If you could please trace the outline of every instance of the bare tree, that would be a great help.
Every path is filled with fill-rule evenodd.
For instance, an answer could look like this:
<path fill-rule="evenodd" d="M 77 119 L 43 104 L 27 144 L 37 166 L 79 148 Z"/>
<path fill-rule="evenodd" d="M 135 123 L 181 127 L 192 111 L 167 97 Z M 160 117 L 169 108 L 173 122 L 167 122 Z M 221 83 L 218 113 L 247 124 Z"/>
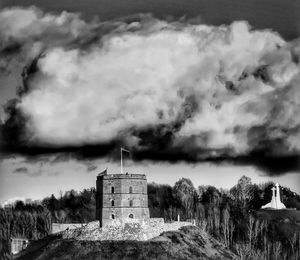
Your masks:
<path fill-rule="evenodd" d="M 223 240 L 226 247 L 229 247 L 230 245 L 230 216 L 229 211 L 226 207 L 222 212 L 222 220 L 221 229 L 223 237 Z"/>
<path fill-rule="evenodd" d="M 239 180 L 237 185 L 232 189 L 233 194 L 237 200 L 241 202 L 243 208 L 246 208 L 246 205 L 247 201 L 251 200 L 253 196 L 253 192 L 252 187 L 251 178 L 244 176 L 242 176 Z"/>

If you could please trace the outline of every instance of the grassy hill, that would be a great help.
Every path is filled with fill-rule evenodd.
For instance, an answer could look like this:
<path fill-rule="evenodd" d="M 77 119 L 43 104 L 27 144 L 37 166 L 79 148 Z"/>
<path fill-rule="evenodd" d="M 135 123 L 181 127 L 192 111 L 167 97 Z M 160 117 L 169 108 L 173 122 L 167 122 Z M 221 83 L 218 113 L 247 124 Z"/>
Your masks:
<path fill-rule="evenodd" d="M 238 259 L 231 251 L 227 249 L 220 243 L 195 226 L 186 226 L 177 231 L 172 231 L 164 232 L 159 236 L 147 241 L 84 241 L 63 239 L 60 237 L 52 237 L 52 239 L 36 241 L 29 246 L 17 259 L 22 260 L 28 259 L 32 260 L 45 259 L 99 259 L 103 260 L 107 259 L 111 260 L 118 259 L 134 260 L 139 259 L 211 259 Z"/>

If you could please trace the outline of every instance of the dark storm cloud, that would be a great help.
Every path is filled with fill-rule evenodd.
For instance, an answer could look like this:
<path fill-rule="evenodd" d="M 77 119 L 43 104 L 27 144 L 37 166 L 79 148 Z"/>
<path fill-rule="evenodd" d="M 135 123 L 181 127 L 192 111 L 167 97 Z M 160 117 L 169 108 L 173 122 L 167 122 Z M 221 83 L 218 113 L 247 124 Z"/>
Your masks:
<path fill-rule="evenodd" d="M 143 150 L 139 150 L 131 149 L 131 158 L 135 161 L 152 160 L 158 162 L 167 162 L 172 163 L 185 162 L 192 165 L 201 162 L 208 162 L 214 164 L 231 164 L 241 166 L 247 166 L 251 165 L 271 176 L 281 175 L 290 172 L 295 172 L 300 170 L 300 155 L 274 156 L 270 155 L 268 150 L 259 150 L 251 152 L 248 156 L 227 156 L 232 151 L 224 150 L 220 150 L 217 157 L 214 151 L 202 149 L 185 151 L 168 147 L 169 143 L 163 140 L 158 146 L 159 138 L 157 136 L 149 138 L 149 143 L 155 139 L 155 145 Z M 87 171 L 93 171 L 97 169 L 97 166 L 90 164 L 88 161 L 99 158 L 109 158 L 114 161 L 120 160 L 120 149 L 121 143 L 109 145 L 91 145 L 85 146 L 54 148 L 44 147 L 18 147 L 15 149 L 9 149 L 5 150 L 6 155 L 12 154 L 25 156 L 27 163 L 34 163 L 43 161 L 50 161 L 42 158 L 47 158 L 51 156 L 51 163 L 64 162 L 73 159 L 83 162 L 87 167 Z M 211 158 L 209 154 L 215 154 Z M 143 142 L 147 142 L 146 138 Z"/>
<path fill-rule="evenodd" d="M 17 98 L 8 102 L 5 107 L 7 118 L 1 127 L 2 151 L 5 155 L 21 154 L 34 161 L 38 156 L 57 155 L 53 162 L 74 158 L 87 162 L 87 170 L 92 172 L 96 168 L 88 163 L 89 159 L 103 157 L 118 159 L 120 146 L 126 147 L 132 151 L 132 159 L 139 161 L 149 159 L 154 161 L 231 163 L 242 165 L 253 165 L 271 175 L 276 175 L 294 171 L 300 172 L 299 159 L 300 143 L 299 139 L 300 119 L 294 116 L 300 111 L 299 88 L 300 77 L 299 58 L 299 42 L 285 42 L 276 32 L 251 30 L 246 22 L 238 22 L 228 26 L 217 27 L 202 25 L 194 25 L 184 22 L 171 23 L 143 15 L 121 21 L 85 23 L 78 15 L 64 13 L 56 16 L 45 14 L 35 8 L 5 10 L 0 14 L 5 30 L 0 36 L 3 56 L 9 64 L 21 51 L 24 63 L 23 82 Z M 28 24 L 13 24 L 15 12 L 26 15 Z M 20 32 L 16 38 L 12 32 Z"/>
<path fill-rule="evenodd" d="M 106 0 L 96 0 L 74 1 L 70 4 L 70 0 L 3 0 L 3 6 L 29 6 L 33 5 L 38 6 L 43 10 L 60 13 L 63 10 L 83 13 L 89 20 L 95 16 L 99 16 L 101 20 L 115 19 L 120 17 L 129 16 L 136 13 L 151 13 L 155 16 L 163 19 L 176 20 L 185 17 L 188 19 L 200 16 L 202 17 L 201 22 L 215 25 L 230 24 L 237 20 L 246 20 L 256 28 L 263 29 L 270 28 L 278 32 L 286 38 L 291 39 L 299 37 L 300 11 L 300 2 L 296 0 L 283 1 L 279 0 L 208 0 L 191 0 L 187 1 L 177 0 L 149 0 L 141 2 L 140 0 L 131 0 L 127 1 L 119 0 L 114 1 Z"/>
<path fill-rule="evenodd" d="M 28 174 L 28 168 L 24 167 L 19 167 L 21 168 L 16 168 L 13 173 L 20 174 Z"/>

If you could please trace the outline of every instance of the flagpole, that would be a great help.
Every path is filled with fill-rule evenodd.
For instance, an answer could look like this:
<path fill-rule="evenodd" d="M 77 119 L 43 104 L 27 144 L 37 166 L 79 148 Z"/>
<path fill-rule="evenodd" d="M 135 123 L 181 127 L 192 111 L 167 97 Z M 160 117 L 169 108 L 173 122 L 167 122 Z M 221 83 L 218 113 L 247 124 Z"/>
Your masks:
<path fill-rule="evenodd" d="M 124 151 L 130 154 L 130 151 L 125 149 L 121 147 L 120 149 L 121 155 L 121 174 L 123 174 L 123 154 L 122 156 L 123 151 Z"/>
<path fill-rule="evenodd" d="M 122 152 L 122 148 L 120 149 L 121 153 L 121 174 L 123 174 L 123 165 Z"/>

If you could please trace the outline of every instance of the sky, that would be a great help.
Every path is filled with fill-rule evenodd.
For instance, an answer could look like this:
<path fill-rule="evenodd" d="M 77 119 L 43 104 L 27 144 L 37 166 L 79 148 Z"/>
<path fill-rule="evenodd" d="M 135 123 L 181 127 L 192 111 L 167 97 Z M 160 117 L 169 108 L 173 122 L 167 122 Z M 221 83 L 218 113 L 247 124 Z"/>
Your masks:
<path fill-rule="evenodd" d="M 152 1 L 93 1 L 47 1 L 12 0 L 0 2 L 0 100 L 2 106 L 0 132 L 1 157 L 0 166 L 0 201 L 21 198 L 37 199 L 71 189 L 79 190 L 94 187 L 97 173 L 108 166 L 110 174 L 119 172 L 119 150 L 122 145 L 132 152 L 131 160 L 127 159 L 125 169 L 130 172 L 147 174 L 148 181 L 173 185 L 180 177 L 190 178 L 195 185 L 213 185 L 227 189 L 235 185 L 242 174 L 251 177 L 252 181 L 258 183 L 270 181 L 277 182 L 300 193 L 300 119 L 295 116 L 300 110 L 300 59 L 299 16 L 300 4 L 296 1 L 238 1 L 234 0 L 192 1 L 185 3 L 175 0 Z"/>
<path fill-rule="evenodd" d="M 107 167 L 109 173 L 115 173 L 120 172 L 120 164 L 100 159 L 89 163 L 88 165 L 80 163 L 77 161 L 67 161 L 57 162 L 54 166 L 45 164 L 29 165 L 23 162 L 18 164 L 19 167 L 17 172 L 13 171 L 12 161 L 5 161 L 2 166 L 4 171 L 2 177 L 0 195 L 3 201 L 13 199 L 24 199 L 29 198 L 38 200 L 53 194 L 59 198 L 60 192 L 73 189 L 79 191 L 85 188 L 95 187 L 96 179 L 97 174 L 102 171 Z M 150 161 L 139 163 L 133 162 L 125 159 L 124 172 L 128 172 L 142 174 L 147 174 L 147 182 L 153 182 L 172 185 L 182 177 L 191 179 L 195 187 L 202 185 L 213 185 L 218 188 L 229 189 L 236 184 L 238 180 L 243 174 L 249 177 L 257 183 L 264 183 L 270 181 L 278 182 L 282 185 L 286 186 L 299 193 L 299 173 L 290 173 L 286 175 L 278 176 L 271 178 L 262 172 L 256 170 L 251 167 L 233 167 L 230 165 L 218 165 L 206 163 L 200 163 L 193 165 L 187 165 L 184 163 L 173 164 L 165 163 L 154 163 Z M 29 173 L 24 171 L 26 165 Z M 17 186 L 15 189 L 10 188 Z M 97 167 L 90 167 L 92 165 Z"/>

